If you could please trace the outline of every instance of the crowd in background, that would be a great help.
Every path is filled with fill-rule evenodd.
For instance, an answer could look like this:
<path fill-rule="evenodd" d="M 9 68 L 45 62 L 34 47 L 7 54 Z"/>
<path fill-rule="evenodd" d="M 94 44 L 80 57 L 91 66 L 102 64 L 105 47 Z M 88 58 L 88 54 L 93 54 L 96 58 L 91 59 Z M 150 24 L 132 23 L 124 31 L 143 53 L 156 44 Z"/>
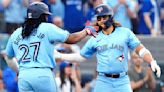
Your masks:
<path fill-rule="evenodd" d="M 85 24 L 88 20 L 94 23 L 96 19 L 94 16 L 94 7 L 97 5 L 96 0 L 0 0 L 0 33 L 4 35 L 4 33 L 9 35 L 14 32 L 15 29 L 21 26 L 24 21 L 26 21 L 26 10 L 28 5 L 33 2 L 37 1 L 41 1 L 47 4 L 52 14 L 49 18 L 49 22 L 54 24 L 59 27 L 68 31 L 71 33 L 82 30 L 84 28 Z M 159 36 L 164 34 L 164 0 L 104 0 L 103 2 L 107 4 L 112 7 L 115 13 L 114 19 L 120 22 L 122 26 L 132 29 L 135 34 L 148 35 L 155 37 Z M 55 80 L 57 83 L 59 92 L 93 92 L 96 77 L 96 73 L 92 76 L 82 76 L 80 72 L 79 63 L 70 63 L 67 61 L 59 61 L 62 63 L 58 63 L 58 69 L 53 70 L 56 76 Z M 129 71 L 130 80 L 131 80 L 132 89 L 136 92 L 155 92 L 156 86 L 156 81 L 153 74 L 151 70 L 147 67 L 142 66 L 142 60 L 134 53 L 132 53 L 131 58 L 132 61 L 130 65 L 131 71 Z M 0 92 L 18 92 L 17 85 L 17 75 L 13 70 L 6 66 L 4 69 L 0 69 Z M 54 47 L 60 52 L 67 53 L 78 52 L 80 48 L 76 45 L 60 44 Z M 161 81 L 161 92 L 164 92 L 164 85 Z M 135 62 L 138 61 L 138 63 Z"/>
<path fill-rule="evenodd" d="M 52 13 L 52 16 L 49 16 L 49 22 L 55 23 L 54 22 L 56 17 L 60 17 L 63 22 L 63 28 L 67 30 L 71 33 L 75 32 L 75 31 L 83 29 L 87 20 L 94 22 L 95 18 L 94 17 L 94 8 L 97 4 L 96 5 L 96 0 L 0 0 L 0 32 L 2 33 L 6 33 L 11 34 L 17 27 L 21 26 L 24 21 L 25 21 L 26 13 L 27 6 L 31 3 L 37 1 L 41 1 L 47 4 L 48 4 L 49 8 Z M 153 36 L 157 36 L 163 34 L 164 32 L 164 27 L 163 29 L 164 21 L 164 1 L 162 0 L 113 0 L 102 0 L 104 1 L 102 2 L 107 4 L 114 9 L 115 14 L 114 17 L 115 20 L 120 22 L 122 26 L 132 29 L 135 34 L 149 34 Z"/>

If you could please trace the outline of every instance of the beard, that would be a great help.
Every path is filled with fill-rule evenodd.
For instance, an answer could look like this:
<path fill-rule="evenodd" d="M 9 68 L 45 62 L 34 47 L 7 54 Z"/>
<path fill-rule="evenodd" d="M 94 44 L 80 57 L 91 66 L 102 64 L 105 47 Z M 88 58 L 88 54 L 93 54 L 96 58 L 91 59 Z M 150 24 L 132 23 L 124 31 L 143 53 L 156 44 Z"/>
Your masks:
<path fill-rule="evenodd" d="M 98 26 L 104 30 L 108 29 L 110 27 L 107 27 L 104 23 Z"/>

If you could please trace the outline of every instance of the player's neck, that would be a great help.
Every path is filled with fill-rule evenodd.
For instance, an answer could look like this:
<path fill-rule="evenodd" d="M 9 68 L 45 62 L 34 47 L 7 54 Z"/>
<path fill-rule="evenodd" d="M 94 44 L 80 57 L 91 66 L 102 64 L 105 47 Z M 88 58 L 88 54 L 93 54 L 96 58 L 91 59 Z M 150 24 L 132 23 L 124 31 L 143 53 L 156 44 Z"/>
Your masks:
<path fill-rule="evenodd" d="M 112 26 L 108 28 L 104 30 L 103 29 L 103 33 L 107 35 L 111 34 L 114 30 L 114 27 Z"/>

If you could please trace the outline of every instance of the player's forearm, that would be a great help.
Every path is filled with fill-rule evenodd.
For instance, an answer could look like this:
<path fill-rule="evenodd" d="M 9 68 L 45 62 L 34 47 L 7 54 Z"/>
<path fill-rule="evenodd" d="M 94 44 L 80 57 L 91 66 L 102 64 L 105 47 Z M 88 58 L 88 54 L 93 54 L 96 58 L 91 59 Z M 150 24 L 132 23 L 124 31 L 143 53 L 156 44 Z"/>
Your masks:
<path fill-rule="evenodd" d="M 146 49 L 142 44 L 136 48 L 136 53 L 145 61 L 150 64 L 154 59 L 152 56 L 152 55 L 148 49 Z"/>
<path fill-rule="evenodd" d="M 65 54 L 58 52 L 55 50 L 54 51 L 54 55 L 56 59 L 66 60 L 71 62 L 75 61 L 76 62 L 83 62 L 87 60 L 79 54 L 81 53 L 77 53 Z"/>
<path fill-rule="evenodd" d="M 17 74 L 19 72 L 19 68 L 16 58 L 10 58 L 6 56 L 3 58 L 7 61 L 6 62 L 10 68 L 11 67 Z"/>
<path fill-rule="evenodd" d="M 66 43 L 71 44 L 72 44 L 76 43 L 80 41 L 87 36 L 87 34 L 86 30 L 82 30 L 82 31 L 70 34 L 66 42 Z"/>
<path fill-rule="evenodd" d="M 160 66 L 157 64 L 156 59 L 155 61 L 152 55 L 148 49 L 146 49 L 142 44 L 140 45 L 136 48 L 136 53 L 138 53 L 138 54 L 142 59 L 143 57 L 143 60 L 150 64 L 152 71 L 155 72 L 156 71 L 157 78 L 158 77 L 160 77 L 161 73 L 161 71 Z"/>
<path fill-rule="evenodd" d="M 79 54 L 81 53 L 73 53 L 71 54 L 61 54 L 61 59 L 70 61 L 83 62 L 87 60 Z"/>

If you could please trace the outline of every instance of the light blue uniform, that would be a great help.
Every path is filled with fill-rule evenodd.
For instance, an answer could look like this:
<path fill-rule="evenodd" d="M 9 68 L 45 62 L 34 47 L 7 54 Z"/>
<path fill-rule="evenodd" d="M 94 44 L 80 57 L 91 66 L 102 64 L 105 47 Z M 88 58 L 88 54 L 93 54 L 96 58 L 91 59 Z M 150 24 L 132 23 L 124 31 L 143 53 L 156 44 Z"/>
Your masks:
<path fill-rule="evenodd" d="M 128 50 L 129 48 L 133 50 L 134 49 L 140 44 L 140 42 L 133 33 L 129 29 L 122 27 L 119 27 L 115 28 L 114 32 L 109 35 L 105 35 L 101 30 L 96 38 L 93 38 L 95 37 L 90 38 L 81 51 L 81 55 L 87 58 L 90 58 L 96 51 L 97 63 L 97 72 L 101 73 L 98 75 L 95 90 L 95 92 L 131 92 L 131 90 L 129 78 L 126 74 L 126 73 L 128 70 Z M 119 74 L 122 76 L 118 78 L 105 77 L 107 76 L 105 76 L 100 74 L 105 74 L 103 73 L 110 74 Z"/>
<path fill-rule="evenodd" d="M 54 43 L 57 42 L 65 42 L 67 39 L 69 35 L 69 32 L 65 31 L 64 31 L 61 29 L 52 24 L 48 23 L 41 23 L 38 28 L 37 30 L 33 31 L 33 32 L 28 38 L 22 39 L 21 32 L 22 34 L 22 28 L 18 28 L 11 36 L 9 40 L 7 45 L 6 50 L 7 55 L 11 57 L 15 57 L 18 59 L 19 67 L 19 78 L 18 82 L 19 90 L 21 92 L 56 92 L 56 86 L 51 69 L 55 67 L 56 65 L 56 63 L 54 63 L 54 58 L 53 54 L 54 48 Z"/>

